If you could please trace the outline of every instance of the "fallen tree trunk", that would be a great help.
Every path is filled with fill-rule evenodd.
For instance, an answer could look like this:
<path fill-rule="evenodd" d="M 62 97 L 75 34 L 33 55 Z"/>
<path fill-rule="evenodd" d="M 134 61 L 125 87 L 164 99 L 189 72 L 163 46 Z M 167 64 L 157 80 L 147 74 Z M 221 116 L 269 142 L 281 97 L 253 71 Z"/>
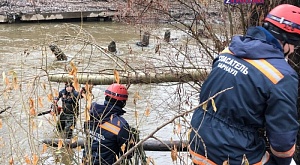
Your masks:
<path fill-rule="evenodd" d="M 171 149 L 175 146 L 178 151 L 187 151 L 187 147 L 188 143 L 187 141 L 164 141 L 152 140 L 148 140 L 144 142 L 142 146 L 145 151 L 170 151 L 170 147 Z M 58 147 L 60 142 L 61 143 L 63 147 L 64 146 L 72 148 L 77 148 L 75 147 L 81 146 L 83 149 L 85 141 L 82 139 L 80 139 L 74 142 L 70 139 L 44 139 L 42 142 L 46 144 L 54 147 Z"/>
<path fill-rule="evenodd" d="M 207 77 L 209 71 L 205 69 L 193 70 L 189 72 L 181 73 L 153 73 L 147 74 L 141 73 L 137 74 L 135 73 L 131 73 L 125 76 L 120 76 L 120 83 L 135 84 L 142 83 L 146 84 L 153 83 L 174 82 L 188 82 L 193 81 L 197 82 L 202 81 Z M 84 84 L 88 82 L 89 84 L 98 85 L 108 85 L 115 81 L 115 79 L 113 75 L 93 74 L 82 73 L 78 73 L 77 76 L 78 81 L 80 84 Z M 73 76 L 66 73 L 64 74 L 59 74 L 49 75 L 48 80 L 54 82 L 65 82 L 69 81 L 73 79 Z"/>

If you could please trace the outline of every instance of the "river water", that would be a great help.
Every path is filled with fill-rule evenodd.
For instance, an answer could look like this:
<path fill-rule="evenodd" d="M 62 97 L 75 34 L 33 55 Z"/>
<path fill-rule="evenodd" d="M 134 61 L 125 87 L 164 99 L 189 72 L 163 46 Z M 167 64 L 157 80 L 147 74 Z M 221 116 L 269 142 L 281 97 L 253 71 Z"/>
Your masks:
<path fill-rule="evenodd" d="M 98 73 L 105 70 L 119 68 L 116 64 L 101 51 L 90 43 L 94 43 L 106 49 L 109 43 L 113 40 L 117 43 L 117 56 L 125 60 L 131 67 L 140 69 L 146 72 L 156 67 L 170 66 L 175 62 L 181 66 L 189 65 L 185 61 L 193 61 L 195 65 L 207 66 L 208 60 L 202 57 L 196 48 L 191 48 L 186 52 L 190 53 L 189 57 L 181 56 L 177 49 L 166 46 L 162 40 L 165 30 L 171 30 L 171 46 L 180 47 L 188 36 L 181 31 L 176 30 L 166 25 L 160 26 L 142 25 L 143 29 L 148 29 L 151 33 L 149 46 L 144 48 L 136 46 L 136 42 L 141 41 L 142 35 L 140 29 L 141 25 L 137 26 L 111 22 L 91 22 L 87 23 L 70 23 L 6 24 L 0 24 L 0 55 L 1 59 L 0 64 L 3 80 L 0 84 L 1 94 L 0 108 L 12 107 L 0 116 L 1 123 L 0 136 L 0 164 L 9 164 L 13 160 L 14 164 L 25 164 L 36 160 L 35 156 L 39 158 L 39 164 L 80 164 L 82 148 L 73 149 L 71 158 L 62 151 L 55 148 L 45 148 L 41 142 L 44 138 L 56 138 L 54 130 L 55 118 L 49 115 L 30 117 L 29 98 L 33 100 L 35 111 L 40 112 L 48 110 L 51 104 L 46 96 L 52 92 L 56 92 L 63 88 L 63 83 L 49 82 L 46 74 L 65 73 L 70 67 L 69 61 L 73 61 L 80 72 L 89 72 Z M 132 84 L 129 89 L 130 96 L 125 108 L 127 112 L 124 116 L 130 124 L 140 130 L 140 139 L 145 138 L 163 124 L 176 115 L 197 105 L 198 90 L 199 86 L 192 83 L 188 84 L 164 83 L 160 84 Z M 185 128 L 189 125 L 181 120 L 177 120 L 159 130 L 154 136 L 162 140 L 181 139 L 186 140 Z M 150 152 L 145 153 L 157 164 L 173 164 L 170 152 Z M 58 45 L 68 57 L 68 62 L 57 62 L 48 45 L 52 43 Z M 103 93 L 108 85 L 98 85 L 93 88 L 94 101 L 103 103 Z M 84 118 L 82 114 L 74 131 L 78 138 L 83 138 L 82 129 Z M 177 164 L 186 164 L 190 163 L 186 153 L 181 153 L 183 163 L 178 160 Z M 134 94 L 138 92 L 139 98 L 134 105 Z M 160 52 L 155 54 L 156 45 L 160 45 Z M 17 83 L 13 83 L 13 77 L 17 77 Z M 116 62 L 124 66 L 121 60 Z M 190 120 L 190 114 L 185 117 Z M 82 105 L 86 104 L 82 100 Z"/>

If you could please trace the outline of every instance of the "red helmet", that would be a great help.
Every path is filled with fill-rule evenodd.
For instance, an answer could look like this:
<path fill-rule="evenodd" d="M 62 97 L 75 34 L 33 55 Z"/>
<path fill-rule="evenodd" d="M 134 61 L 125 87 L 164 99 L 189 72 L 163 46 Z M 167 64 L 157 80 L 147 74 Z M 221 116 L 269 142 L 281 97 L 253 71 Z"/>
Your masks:
<path fill-rule="evenodd" d="M 300 8 L 289 4 L 283 4 L 278 6 L 277 6 L 270 11 L 265 19 L 266 22 L 270 22 L 271 23 L 277 27 L 289 33 L 295 33 L 300 35 Z"/>
<path fill-rule="evenodd" d="M 125 102 L 128 98 L 128 92 L 126 87 L 120 84 L 115 84 L 117 83 L 110 85 L 105 91 L 105 95 L 115 99 L 118 100 L 124 101 L 125 99 Z"/>

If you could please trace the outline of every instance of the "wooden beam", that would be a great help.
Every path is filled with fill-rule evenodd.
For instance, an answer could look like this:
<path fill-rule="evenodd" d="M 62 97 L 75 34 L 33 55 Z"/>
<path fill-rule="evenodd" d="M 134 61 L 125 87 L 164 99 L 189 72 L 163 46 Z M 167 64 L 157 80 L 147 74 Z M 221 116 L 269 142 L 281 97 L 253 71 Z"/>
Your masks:
<path fill-rule="evenodd" d="M 209 72 L 208 70 L 193 70 L 193 71 L 177 73 L 152 73 L 148 74 L 140 73 L 130 73 L 127 75 L 121 75 L 120 78 L 120 83 L 127 84 L 127 83 L 134 84 L 143 83 L 147 84 L 152 83 L 175 82 L 179 82 L 202 81 L 206 78 Z M 116 81 L 113 75 L 93 74 L 82 73 L 78 73 L 77 76 L 78 81 L 80 84 L 84 84 L 87 82 L 94 85 L 109 85 Z M 62 74 L 59 74 L 49 75 L 48 80 L 54 82 L 63 82 L 70 81 L 74 77 L 66 73 Z"/>
<path fill-rule="evenodd" d="M 186 141 L 160 141 L 154 140 L 150 139 L 152 140 L 148 140 L 143 143 L 143 149 L 146 151 L 170 151 L 169 147 L 170 148 L 174 148 L 174 146 L 176 147 L 178 151 L 187 151 L 188 142 Z M 63 146 L 69 147 L 71 148 L 75 148 L 79 146 L 84 147 L 84 143 L 85 143 L 83 139 L 80 139 L 73 143 L 71 139 L 44 139 L 42 142 L 46 144 L 54 147 L 58 147 L 59 142 L 61 142 Z"/>

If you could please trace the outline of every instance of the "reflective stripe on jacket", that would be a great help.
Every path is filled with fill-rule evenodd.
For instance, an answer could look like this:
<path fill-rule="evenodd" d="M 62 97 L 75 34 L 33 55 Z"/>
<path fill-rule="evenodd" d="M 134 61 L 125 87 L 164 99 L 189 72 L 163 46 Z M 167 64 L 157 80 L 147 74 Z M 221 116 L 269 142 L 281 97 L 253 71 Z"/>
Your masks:
<path fill-rule="evenodd" d="M 206 157 L 196 153 L 190 149 L 189 150 L 190 155 L 191 153 L 191 158 L 194 164 L 199 165 L 217 165 L 217 164 L 210 160 L 206 158 Z M 270 157 L 269 153 L 267 151 L 263 157 L 260 162 L 253 164 L 254 165 L 263 165 L 268 162 L 268 161 Z"/>

